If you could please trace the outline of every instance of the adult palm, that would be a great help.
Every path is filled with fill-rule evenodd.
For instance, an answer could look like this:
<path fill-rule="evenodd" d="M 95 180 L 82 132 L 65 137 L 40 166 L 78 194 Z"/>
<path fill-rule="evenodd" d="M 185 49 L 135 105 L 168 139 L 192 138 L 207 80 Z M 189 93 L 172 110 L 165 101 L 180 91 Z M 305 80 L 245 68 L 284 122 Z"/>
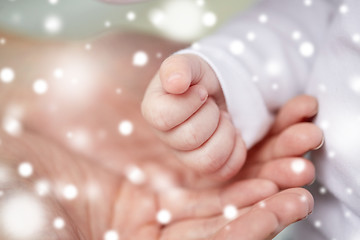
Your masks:
<path fill-rule="evenodd" d="M 0 155 L 6 168 L 10 166 L 9 181 L 3 184 L 4 191 L 3 202 L 20 192 L 26 192 L 43 203 L 46 213 L 47 223 L 60 216 L 67 224 L 62 230 L 47 226 L 35 239 L 85 239 L 116 239 L 115 231 L 120 239 L 264 239 L 271 238 L 289 224 L 308 215 L 314 204 L 311 196 L 305 189 L 295 188 L 279 192 L 280 189 L 301 186 L 311 181 L 315 175 L 311 163 L 301 158 L 304 153 L 320 144 L 321 132 L 311 124 L 301 122 L 316 115 L 316 101 L 309 97 L 300 97 L 288 103 L 279 114 L 271 133 L 249 152 L 247 162 L 235 181 L 223 183 L 187 170 L 176 161 L 171 153 L 154 135 L 142 118 L 139 111 L 140 99 L 147 81 L 158 66 L 159 62 L 151 61 L 146 71 L 132 67 L 128 61 L 133 52 L 127 49 L 119 62 L 117 54 L 108 54 L 109 48 L 118 49 L 121 41 L 129 43 L 129 37 L 112 36 L 93 42 L 99 49 L 96 55 L 83 57 L 83 53 L 76 54 L 76 46 L 66 46 L 72 56 L 62 57 L 64 63 L 77 58 L 92 62 L 90 75 L 95 79 L 108 79 L 81 85 L 82 91 L 72 91 L 77 81 L 71 78 L 58 83 L 56 79 L 49 83 L 49 90 L 45 95 L 37 96 L 26 83 L 5 87 L 1 96 L 3 118 L 21 118 L 22 129 L 20 135 L 11 137 L 11 133 L 0 132 L 2 143 Z M 21 162 L 31 162 L 35 173 L 29 178 L 24 179 L 17 176 L 15 171 Z M 45 180 L 50 184 L 51 194 L 38 198 L 32 188 Z M 232 206 L 237 207 L 236 218 L 229 219 L 223 216 L 223 209 L 228 206 L 227 210 L 234 210 Z M 160 40 L 148 38 L 144 40 L 143 49 L 150 48 L 149 41 L 164 46 Z M 67 193 L 69 186 L 76 187 L 79 193 L 70 198 Z M 93 64 L 99 55 L 104 56 L 102 65 Z M 130 120 L 134 127 L 133 132 L 128 122 L 117 130 L 117 128 L 125 121 Z M 112 78 L 120 73 L 123 77 L 118 82 Z M 37 64 L 46 62 L 44 57 L 37 60 Z M 32 49 L 43 46 L 32 43 Z M 114 61 L 119 68 L 108 67 L 112 65 Z M 129 76 L 133 77 L 133 83 L 129 84 Z M 7 231 L 2 229 L 5 239 Z M 294 111 L 294 106 L 301 110 Z M 234 218 L 234 211 L 229 212 Z"/>

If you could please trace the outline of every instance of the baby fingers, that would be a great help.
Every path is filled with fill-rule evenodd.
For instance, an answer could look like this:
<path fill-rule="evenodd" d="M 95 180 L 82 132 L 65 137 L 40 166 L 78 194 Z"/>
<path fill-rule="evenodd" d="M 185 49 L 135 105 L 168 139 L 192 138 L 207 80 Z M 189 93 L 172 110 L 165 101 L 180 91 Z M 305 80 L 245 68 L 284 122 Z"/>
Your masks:
<path fill-rule="evenodd" d="M 209 174 L 213 174 L 222 168 L 225 164 L 231 157 L 235 147 L 236 143 L 237 136 L 236 131 L 227 113 L 222 113 L 220 117 L 219 125 L 212 136 L 202 145 L 198 148 L 192 151 L 178 151 L 177 155 L 181 161 L 182 160 L 185 165 L 194 170 L 200 173 Z M 242 162 L 245 155 L 240 153 L 243 151 L 239 151 L 238 161 Z"/>
<path fill-rule="evenodd" d="M 159 132 L 159 136 L 162 140 L 175 149 L 180 150 L 186 151 L 195 149 L 199 147 L 208 140 L 217 128 L 219 122 L 220 114 L 219 108 L 217 106 L 214 101 L 210 98 L 201 108 L 188 119 L 184 122 L 176 127 L 166 132 Z"/>
<path fill-rule="evenodd" d="M 200 108 L 206 101 L 208 97 L 208 94 L 205 88 L 199 85 L 194 85 L 187 90 L 184 94 L 174 95 L 159 91 L 153 91 L 149 90 L 146 94 L 142 103 L 142 112 L 144 117 L 151 125 L 157 129 L 162 131 L 166 131 L 171 129 L 182 123 L 186 120 Z"/>

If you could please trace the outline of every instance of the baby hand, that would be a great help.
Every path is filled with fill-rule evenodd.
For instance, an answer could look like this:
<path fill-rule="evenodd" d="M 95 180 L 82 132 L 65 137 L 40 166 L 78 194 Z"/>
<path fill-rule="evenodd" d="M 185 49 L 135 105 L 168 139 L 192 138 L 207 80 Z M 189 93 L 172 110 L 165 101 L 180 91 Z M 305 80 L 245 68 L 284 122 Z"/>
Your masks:
<path fill-rule="evenodd" d="M 198 172 L 210 175 L 221 180 L 227 180 L 236 174 L 242 166 L 246 157 L 246 147 L 240 135 L 235 128 L 226 109 L 224 97 L 218 80 L 212 68 L 201 58 L 195 55 L 187 54 L 174 55 L 165 60 L 154 78 L 148 87 L 142 103 L 142 112 L 144 117 L 155 129 L 161 139 L 173 148 L 179 159 L 188 167 Z"/>

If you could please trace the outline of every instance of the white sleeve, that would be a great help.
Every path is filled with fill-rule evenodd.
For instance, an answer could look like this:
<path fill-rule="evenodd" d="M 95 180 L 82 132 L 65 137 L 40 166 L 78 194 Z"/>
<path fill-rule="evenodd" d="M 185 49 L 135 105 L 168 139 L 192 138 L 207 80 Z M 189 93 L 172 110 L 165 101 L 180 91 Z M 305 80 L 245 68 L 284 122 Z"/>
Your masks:
<path fill-rule="evenodd" d="M 315 59 L 332 19 L 333 12 L 337 10 L 337 0 L 263 0 L 247 12 L 238 16 L 213 35 L 201 40 L 190 48 L 178 52 L 197 54 L 207 61 L 217 74 L 223 90 L 228 109 L 235 125 L 241 132 L 247 146 L 250 147 L 263 137 L 272 123 L 275 111 L 289 99 L 303 92 Z"/>

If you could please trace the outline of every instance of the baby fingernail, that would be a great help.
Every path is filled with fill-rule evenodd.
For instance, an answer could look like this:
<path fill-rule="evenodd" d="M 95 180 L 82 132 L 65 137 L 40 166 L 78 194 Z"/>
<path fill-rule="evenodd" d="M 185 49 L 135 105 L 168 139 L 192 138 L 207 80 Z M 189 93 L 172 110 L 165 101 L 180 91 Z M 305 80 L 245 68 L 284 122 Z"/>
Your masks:
<path fill-rule="evenodd" d="M 205 101 L 207 99 L 208 95 L 207 91 L 203 88 L 201 87 L 198 92 L 199 92 L 199 94 L 201 101 Z"/>

